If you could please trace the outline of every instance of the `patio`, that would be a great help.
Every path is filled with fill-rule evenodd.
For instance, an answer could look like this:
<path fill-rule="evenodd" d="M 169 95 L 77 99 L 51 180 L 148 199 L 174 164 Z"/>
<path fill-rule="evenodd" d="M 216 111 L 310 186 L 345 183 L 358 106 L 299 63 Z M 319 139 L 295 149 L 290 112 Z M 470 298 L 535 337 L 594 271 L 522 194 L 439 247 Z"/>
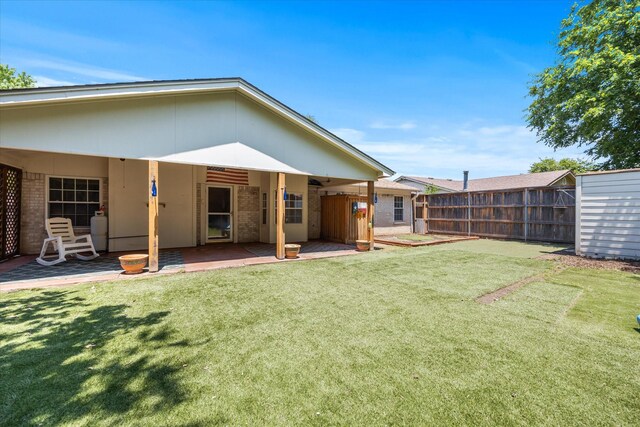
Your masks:
<path fill-rule="evenodd" d="M 35 260 L 35 256 L 22 256 L 0 264 L 0 291 L 68 285 L 78 283 L 146 277 L 151 274 L 146 271 L 138 275 L 124 275 L 118 259 L 124 252 L 104 253 L 99 257 L 90 261 L 83 261 L 68 256 L 68 261 L 57 265 L 46 267 L 38 264 Z M 249 243 L 247 244 L 219 244 L 190 248 L 160 250 L 159 258 L 159 274 L 201 271 L 258 264 L 297 261 L 288 259 L 278 260 L 275 256 L 275 244 Z M 356 254 L 355 246 L 323 241 L 303 242 L 298 260 L 313 259 Z"/>

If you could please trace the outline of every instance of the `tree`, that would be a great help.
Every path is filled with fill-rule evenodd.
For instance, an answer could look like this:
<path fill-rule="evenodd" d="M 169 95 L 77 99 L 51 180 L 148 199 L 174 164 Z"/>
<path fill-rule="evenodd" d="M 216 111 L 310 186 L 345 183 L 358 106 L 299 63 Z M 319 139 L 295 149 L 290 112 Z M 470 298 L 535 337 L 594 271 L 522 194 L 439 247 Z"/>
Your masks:
<path fill-rule="evenodd" d="M 552 147 L 584 146 L 587 155 L 601 162 L 600 168 L 607 169 L 640 167 L 640 0 L 595 0 L 583 6 L 574 5 L 568 18 L 562 21 L 558 44 L 558 59 L 555 65 L 546 69 L 536 76 L 529 89 L 529 94 L 533 99 L 527 110 L 526 118 L 530 128 L 536 131 L 541 142 Z"/>
<path fill-rule="evenodd" d="M 540 158 L 539 161 L 535 162 L 530 166 L 529 171 L 531 173 L 564 170 L 570 170 L 575 173 L 582 173 L 598 169 L 594 164 L 586 160 L 578 159 L 564 158 L 558 161 L 558 160 L 551 158 Z"/>
<path fill-rule="evenodd" d="M 6 64 L 0 64 L 0 90 L 20 88 L 27 88 L 35 86 L 35 80 L 29 75 L 24 72 L 16 73 L 16 69 L 10 67 Z"/>
<path fill-rule="evenodd" d="M 423 191 L 423 194 L 427 194 L 427 195 L 431 194 L 435 194 L 439 192 L 440 190 L 434 185 L 430 184 L 426 184 Z"/>

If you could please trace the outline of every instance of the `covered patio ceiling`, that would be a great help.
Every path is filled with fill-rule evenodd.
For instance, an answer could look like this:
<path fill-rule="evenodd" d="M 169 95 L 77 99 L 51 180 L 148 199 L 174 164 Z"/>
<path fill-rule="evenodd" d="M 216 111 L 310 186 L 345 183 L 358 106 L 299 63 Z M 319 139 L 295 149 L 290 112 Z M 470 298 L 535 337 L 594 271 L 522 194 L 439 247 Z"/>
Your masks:
<path fill-rule="evenodd" d="M 205 166 L 225 167 L 270 172 L 279 172 L 291 174 L 305 175 L 309 175 L 309 173 L 299 170 L 280 161 L 260 151 L 239 142 L 225 144 L 194 150 L 181 152 L 159 157 L 146 157 L 142 160 L 154 160 L 162 162 L 176 163 Z"/>

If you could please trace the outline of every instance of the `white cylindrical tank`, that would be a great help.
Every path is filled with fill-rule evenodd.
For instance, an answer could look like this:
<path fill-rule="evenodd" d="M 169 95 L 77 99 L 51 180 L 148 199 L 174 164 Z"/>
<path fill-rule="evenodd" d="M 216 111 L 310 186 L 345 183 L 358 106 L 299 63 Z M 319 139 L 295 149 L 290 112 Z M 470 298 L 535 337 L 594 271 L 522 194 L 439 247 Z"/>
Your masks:
<path fill-rule="evenodd" d="M 108 221 L 107 217 L 104 214 L 91 217 L 91 237 L 96 251 L 107 251 L 108 225 Z"/>

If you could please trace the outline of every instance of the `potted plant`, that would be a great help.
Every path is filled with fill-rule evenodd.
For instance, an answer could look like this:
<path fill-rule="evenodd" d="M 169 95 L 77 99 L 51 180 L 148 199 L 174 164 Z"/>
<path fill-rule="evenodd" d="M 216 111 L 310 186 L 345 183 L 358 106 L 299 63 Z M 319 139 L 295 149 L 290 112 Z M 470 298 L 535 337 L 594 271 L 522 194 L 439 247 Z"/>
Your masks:
<path fill-rule="evenodd" d="M 293 259 L 297 258 L 301 247 L 301 245 L 297 244 L 285 244 L 285 257 L 288 259 Z"/>
<path fill-rule="evenodd" d="M 129 254 L 118 257 L 125 274 L 138 274 L 143 272 L 143 268 L 146 266 L 148 258 L 148 254 Z"/>
<path fill-rule="evenodd" d="M 368 240 L 356 240 L 356 249 L 359 251 L 369 251 L 371 247 L 370 245 L 370 241 Z"/>

